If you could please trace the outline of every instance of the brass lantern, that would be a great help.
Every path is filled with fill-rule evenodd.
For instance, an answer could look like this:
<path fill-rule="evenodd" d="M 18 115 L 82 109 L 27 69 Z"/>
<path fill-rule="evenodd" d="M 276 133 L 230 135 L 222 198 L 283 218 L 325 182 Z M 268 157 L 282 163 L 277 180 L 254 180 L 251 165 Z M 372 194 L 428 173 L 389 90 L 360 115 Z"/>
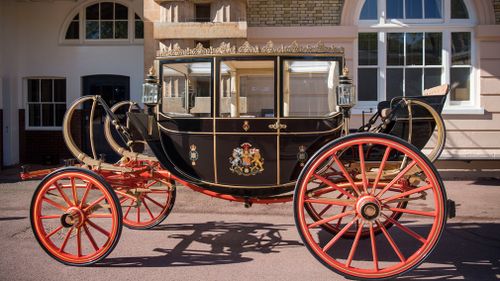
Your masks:
<path fill-rule="evenodd" d="M 347 67 L 344 67 L 343 73 L 339 78 L 339 84 L 337 87 L 337 104 L 340 108 L 345 109 L 349 109 L 355 106 L 357 102 L 355 90 L 355 87 L 352 82 L 348 75 L 349 71 Z"/>
<path fill-rule="evenodd" d="M 142 102 L 149 107 L 153 107 L 157 105 L 159 103 L 160 87 L 160 86 L 156 77 L 155 72 L 153 67 L 151 67 L 143 85 L 143 87 Z"/>

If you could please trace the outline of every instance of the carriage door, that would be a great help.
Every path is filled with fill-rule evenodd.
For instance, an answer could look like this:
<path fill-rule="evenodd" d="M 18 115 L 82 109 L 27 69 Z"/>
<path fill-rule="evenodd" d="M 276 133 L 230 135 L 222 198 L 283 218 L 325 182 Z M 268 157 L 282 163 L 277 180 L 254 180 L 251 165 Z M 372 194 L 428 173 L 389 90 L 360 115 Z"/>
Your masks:
<path fill-rule="evenodd" d="M 215 177 L 213 166 L 214 158 L 212 102 L 213 82 L 213 59 L 187 59 L 185 60 L 160 61 L 160 73 L 162 84 L 162 102 L 158 119 L 160 129 L 162 133 L 162 140 L 166 147 L 171 148 L 167 152 L 173 164 L 193 178 L 213 182 Z"/>
<path fill-rule="evenodd" d="M 276 101 L 276 69 L 277 64 L 275 58 L 240 58 L 224 58 L 218 59 L 217 67 L 219 71 L 218 84 L 217 116 L 215 129 L 216 151 L 217 160 L 216 165 L 217 183 L 225 185 L 238 186 L 272 186 L 277 184 L 278 180 L 277 151 L 278 139 Z"/>
<path fill-rule="evenodd" d="M 280 123 L 287 126 L 280 131 L 280 180 L 282 184 L 295 181 L 306 162 L 318 149 L 328 142 L 340 136 L 340 127 L 342 123 L 342 117 L 337 111 L 335 90 L 338 82 L 340 57 L 318 57 L 314 58 L 292 57 L 282 57 L 280 78 L 281 84 L 281 114 Z"/>

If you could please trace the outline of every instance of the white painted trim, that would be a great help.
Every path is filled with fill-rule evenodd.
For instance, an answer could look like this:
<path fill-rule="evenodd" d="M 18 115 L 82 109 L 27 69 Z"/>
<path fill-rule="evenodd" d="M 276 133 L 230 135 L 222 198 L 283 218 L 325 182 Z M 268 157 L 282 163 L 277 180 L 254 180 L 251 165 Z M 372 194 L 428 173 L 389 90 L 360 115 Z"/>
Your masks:
<path fill-rule="evenodd" d="M 78 45 L 104 45 L 108 46 L 121 45 L 144 45 L 144 39 L 135 39 L 135 14 L 139 15 L 140 19 L 144 19 L 142 11 L 134 9 L 133 0 L 88 0 L 81 3 L 70 11 L 67 15 L 61 26 L 59 33 L 59 44 L 71 46 Z M 121 4 L 128 8 L 128 39 L 86 39 L 85 27 L 86 7 L 100 2 L 111 2 Z M 79 13 L 79 39 L 65 39 L 66 32 L 72 20 Z"/>
<path fill-rule="evenodd" d="M 442 112 L 443 115 L 484 115 L 485 110 L 481 107 L 477 107 L 455 106 L 451 106 L 449 107 L 445 107 Z"/>

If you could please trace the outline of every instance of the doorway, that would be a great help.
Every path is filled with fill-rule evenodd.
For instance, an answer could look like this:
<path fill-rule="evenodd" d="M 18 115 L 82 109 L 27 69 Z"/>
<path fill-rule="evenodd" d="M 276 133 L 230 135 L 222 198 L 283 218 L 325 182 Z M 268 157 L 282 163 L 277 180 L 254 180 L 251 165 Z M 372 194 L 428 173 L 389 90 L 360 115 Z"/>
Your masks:
<path fill-rule="evenodd" d="M 91 75 L 82 77 L 82 82 L 83 88 L 82 95 L 100 95 L 108 105 L 110 107 L 119 102 L 130 99 L 130 79 L 128 76 L 116 75 Z M 94 131 L 94 136 L 96 153 L 98 156 L 102 154 L 107 162 L 113 163 L 119 160 L 120 158 L 111 148 L 105 139 L 104 132 L 104 123 L 106 116 L 101 107 L 96 107 L 95 116 L 93 121 Z M 92 155 L 92 152 L 90 144 L 89 131 L 90 122 L 89 121 L 92 104 L 91 102 L 85 103 L 82 109 L 82 148 L 87 155 Z M 119 137 L 114 139 L 119 140 Z"/>

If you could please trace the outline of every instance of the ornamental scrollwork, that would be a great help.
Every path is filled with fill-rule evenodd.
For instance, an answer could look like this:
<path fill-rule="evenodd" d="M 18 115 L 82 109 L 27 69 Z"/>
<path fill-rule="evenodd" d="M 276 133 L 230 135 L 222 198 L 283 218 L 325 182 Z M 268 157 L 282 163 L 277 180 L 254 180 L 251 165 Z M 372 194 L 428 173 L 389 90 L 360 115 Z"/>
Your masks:
<path fill-rule="evenodd" d="M 178 43 L 158 51 L 158 57 L 192 56 L 213 55 L 227 55 L 250 54 L 274 54 L 278 55 L 283 54 L 305 53 L 316 54 L 320 54 L 322 53 L 344 55 L 344 47 L 328 46 L 321 41 L 314 45 L 306 45 L 304 46 L 299 44 L 295 41 L 288 45 L 275 46 L 272 41 L 267 42 L 264 46 L 261 47 L 252 45 L 247 41 L 239 47 L 233 46 L 229 43 L 223 42 L 217 47 L 211 47 L 206 48 L 202 44 L 198 44 L 195 48 L 181 48 Z"/>

